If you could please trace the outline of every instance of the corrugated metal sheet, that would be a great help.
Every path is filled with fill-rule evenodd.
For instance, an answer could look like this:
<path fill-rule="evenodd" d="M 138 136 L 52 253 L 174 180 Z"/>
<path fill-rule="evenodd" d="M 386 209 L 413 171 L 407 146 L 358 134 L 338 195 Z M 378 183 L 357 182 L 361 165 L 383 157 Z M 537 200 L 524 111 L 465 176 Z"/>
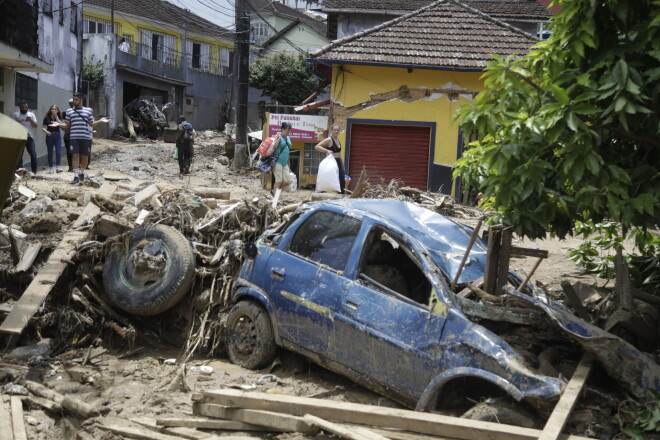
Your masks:
<path fill-rule="evenodd" d="M 410 186 L 426 190 L 428 182 L 428 169 L 431 131 L 429 127 L 395 125 L 363 124 L 352 124 L 351 129 L 350 141 L 349 172 L 355 183 L 363 167 L 366 167 L 370 184 L 381 184 L 381 177 L 387 183 L 394 178 L 403 180 L 406 186 Z"/>

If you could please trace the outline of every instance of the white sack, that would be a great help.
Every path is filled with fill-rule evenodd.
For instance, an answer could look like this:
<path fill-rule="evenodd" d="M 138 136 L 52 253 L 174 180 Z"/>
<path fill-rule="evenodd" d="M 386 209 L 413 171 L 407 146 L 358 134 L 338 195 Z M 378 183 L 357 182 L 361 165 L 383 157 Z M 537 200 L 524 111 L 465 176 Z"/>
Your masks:
<path fill-rule="evenodd" d="M 285 190 L 289 192 L 293 192 L 297 190 L 297 180 L 296 176 L 293 172 L 289 172 L 289 175 L 287 180 L 288 184 L 285 188 Z"/>
<path fill-rule="evenodd" d="M 337 192 L 341 191 L 338 178 L 338 166 L 335 159 L 332 155 L 327 155 L 325 159 L 323 159 L 319 165 L 316 184 L 316 192 L 328 192 L 332 191 Z"/>

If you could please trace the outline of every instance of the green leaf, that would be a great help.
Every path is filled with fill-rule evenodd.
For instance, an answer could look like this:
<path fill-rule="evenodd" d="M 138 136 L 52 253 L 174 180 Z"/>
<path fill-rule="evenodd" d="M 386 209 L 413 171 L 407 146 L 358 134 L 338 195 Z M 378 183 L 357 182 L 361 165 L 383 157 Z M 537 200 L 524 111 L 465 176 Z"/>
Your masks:
<path fill-rule="evenodd" d="M 557 85 L 553 84 L 551 87 L 551 90 L 553 95 L 558 102 L 563 105 L 567 105 L 570 101 L 570 99 L 568 95 L 565 90 Z"/>

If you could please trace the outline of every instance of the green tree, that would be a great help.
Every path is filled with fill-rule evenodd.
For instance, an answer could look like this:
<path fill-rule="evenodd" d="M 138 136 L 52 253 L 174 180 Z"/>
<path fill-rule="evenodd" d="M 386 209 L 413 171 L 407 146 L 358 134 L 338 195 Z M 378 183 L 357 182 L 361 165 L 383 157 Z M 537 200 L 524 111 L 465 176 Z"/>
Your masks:
<path fill-rule="evenodd" d="M 251 86 L 262 90 L 264 94 L 285 105 L 298 105 L 316 90 L 316 81 L 307 68 L 306 59 L 302 54 L 296 55 L 290 55 L 282 52 L 278 52 L 259 59 L 250 66 L 250 72 L 249 81 Z"/>
<path fill-rule="evenodd" d="M 91 86 L 94 88 L 100 87 L 104 83 L 106 76 L 104 70 L 105 60 L 100 60 L 94 61 L 95 55 L 91 55 L 89 58 L 85 57 L 83 58 L 82 75 L 83 80 L 89 81 Z"/>
<path fill-rule="evenodd" d="M 484 194 L 484 206 L 494 213 L 493 221 L 514 226 L 517 233 L 531 238 L 544 237 L 548 231 L 560 237 L 571 234 L 576 221 L 601 222 L 605 217 L 620 222 L 625 231 L 634 226 L 645 228 L 657 227 L 660 222 L 660 68 L 660 0 L 566 0 L 560 2 L 561 10 L 552 20 L 552 34 L 548 41 L 536 44 L 528 54 L 521 58 L 495 56 L 484 73 L 485 90 L 478 94 L 472 104 L 462 107 L 456 115 L 465 134 L 476 133 L 477 139 L 458 162 L 453 175 Z"/>

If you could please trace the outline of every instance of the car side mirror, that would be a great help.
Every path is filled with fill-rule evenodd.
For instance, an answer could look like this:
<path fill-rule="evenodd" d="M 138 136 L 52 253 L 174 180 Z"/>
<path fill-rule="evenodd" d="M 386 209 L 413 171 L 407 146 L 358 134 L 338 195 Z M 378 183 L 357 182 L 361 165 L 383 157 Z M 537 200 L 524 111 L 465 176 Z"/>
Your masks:
<path fill-rule="evenodd" d="M 252 242 L 248 242 L 244 244 L 244 249 L 246 256 L 250 259 L 254 259 L 257 257 L 258 253 L 258 249 L 256 244 Z"/>

